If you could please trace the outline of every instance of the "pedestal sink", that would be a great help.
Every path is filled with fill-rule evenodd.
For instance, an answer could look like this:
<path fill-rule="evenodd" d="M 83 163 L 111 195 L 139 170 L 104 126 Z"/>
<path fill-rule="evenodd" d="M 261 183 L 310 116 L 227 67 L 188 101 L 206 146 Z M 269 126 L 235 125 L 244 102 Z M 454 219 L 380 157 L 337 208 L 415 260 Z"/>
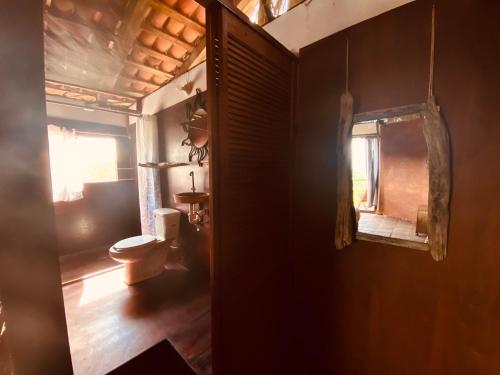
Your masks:
<path fill-rule="evenodd" d="M 190 224 L 194 224 L 199 231 L 199 226 L 203 224 L 204 220 L 204 216 L 208 213 L 208 209 L 204 209 L 199 206 L 208 203 L 209 199 L 209 193 L 201 192 L 183 192 L 181 193 L 174 194 L 174 201 L 177 203 L 184 203 L 189 204 L 189 214 L 188 216 Z M 195 205 L 198 205 L 197 210 Z"/>

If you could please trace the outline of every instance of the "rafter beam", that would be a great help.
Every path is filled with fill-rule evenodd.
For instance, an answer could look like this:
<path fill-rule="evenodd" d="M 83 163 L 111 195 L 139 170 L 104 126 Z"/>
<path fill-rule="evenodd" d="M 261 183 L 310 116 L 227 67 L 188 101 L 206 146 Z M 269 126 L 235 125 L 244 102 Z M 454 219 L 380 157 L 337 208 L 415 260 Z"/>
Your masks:
<path fill-rule="evenodd" d="M 148 0 L 150 6 L 154 9 L 161 12 L 166 14 L 170 17 L 192 29 L 201 35 L 205 35 L 205 27 L 197 22 L 174 9 L 164 3 L 157 0 Z"/>
<path fill-rule="evenodd" d="M 176 45 L 185 49 L 189 52 L 191 52 L 194 48 L 194 46 L 175 37 L 153 26 L 148 22 L 144 22 L 141 26 L 143 30 L 150 32 L 156 36 L 166 40 Z"/>
<path fill-rule="evenodd" d="M 125 93 L 122 93 L 122 91 L 114 91 L 116 90 L 107 91 L 90 88 L 75 84 L 66 83 L 54 80 L 46 79 L 45 81 L 46 85 L 55 87 L 58 86 L 66 87 L 84 90 L 90 90 L 100 94 L 113 96 L 126 98 L 134 100 L 136 96 L 129 95 Z"/>
<path fill-rule="evenodd" d="M 134 49 L 136 49 L 141 52 L 146 54 L 159 60 L 166 61 L 168 61 L 174 64 L 179 68 L 183 65 L 183 61 L 177 59 L 160 52 L 157 51 L 149 47 L 147 47 L 139 43 L 134 44 Z"/>
<path fill-rule="evenodd" d="M 150 73 L 156 75 L 163 76 L 169 79 L 173 78 L 175 76 L 172 74 L 164 71 L 147 65 L 145 64 L 136 62 L 129 59 L 125 61 L 125 63 L 136 68 Z"/>

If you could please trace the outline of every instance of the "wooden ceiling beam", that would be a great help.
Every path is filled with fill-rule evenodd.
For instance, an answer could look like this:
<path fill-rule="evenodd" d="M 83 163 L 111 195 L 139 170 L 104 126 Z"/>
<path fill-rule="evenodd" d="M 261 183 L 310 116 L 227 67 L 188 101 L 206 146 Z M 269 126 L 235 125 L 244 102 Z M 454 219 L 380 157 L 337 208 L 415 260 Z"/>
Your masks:
<path fill-rule="evenodd" d="M 141 52 L 159 60 L 171 62 L 179 68 L 183 65 L 183 61 L 177 59 L 160 52 L 157 51 L 149 47 L 147 47 L 139 43 L 134 44 L 134 48 Z"/>
<path fill-rule="evenodd" d="M 164 3 L 157 0 L 148 0 L 149 5 L 154 9 L 163 13 L 164 13 L 171 18 L 179 22 L 192 29 L 201 35 L 204 35 L 206 31 L 205 27 L 197 22 L 174 9 Z"/>
<path fill-rule="evenodd" d="M 60 86 L 77 89 L 84 90 L 89 90 L 100 94 L 112 96 L 127 99 L 131 99 L 129 100 L 135 101 L 136 96 L 132 96 L 125 94 L 120 93 L 122 92 L 112 91 L 105 91 L 86 87 L 74 84 L 66 83 L 53 80 L 45 80 L 46 85 L 54 87 Z"/>
<path fill-rule="evenodd" d="M 125 63 L 138 69 L 151 73 L 155 75 L 158 75 L 166 77 L 169 79 L 173 78 L 175 76 L 172 74 L 159 69 L 149 66 L 145 64 L 136 62 L 129 59 L 127 59 Z"/>
<path fill-rule="evenodd" d="M 180 40 L 180 39 L 165 32 L 153 26 L 148 22 L 144 22 L 141 26 L 143 30 L 150 32 L 156 36 L 166 40 L 176 45 L 185 49 L 189 52 L 191 52 L 194 48 L 194 46 L 184 41 Z"/>

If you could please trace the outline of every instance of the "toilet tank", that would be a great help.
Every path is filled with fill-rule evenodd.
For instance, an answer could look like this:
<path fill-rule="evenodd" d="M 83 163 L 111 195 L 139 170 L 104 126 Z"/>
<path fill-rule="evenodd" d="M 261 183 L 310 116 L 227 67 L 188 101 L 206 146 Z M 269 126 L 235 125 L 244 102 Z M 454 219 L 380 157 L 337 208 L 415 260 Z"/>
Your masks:
<path fill-rule="evenodd" d="M 174 209 L 168 208 L 161 208 L 154 210 L 155 222 L 156 235 L 157 239 L 162 240 L 177 240 L 179 235 L 180 217 L 180 211 Z"/>

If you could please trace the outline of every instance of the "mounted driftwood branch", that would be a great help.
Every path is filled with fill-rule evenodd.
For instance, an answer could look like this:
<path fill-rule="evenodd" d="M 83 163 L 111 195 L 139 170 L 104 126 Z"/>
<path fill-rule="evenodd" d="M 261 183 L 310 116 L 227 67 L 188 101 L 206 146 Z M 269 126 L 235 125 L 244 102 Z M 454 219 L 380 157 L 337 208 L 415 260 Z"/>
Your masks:
<path fill-rule="evenodd" d="M 435 100 L 432 96 L 428 101 L 426 106 L 426 110 L 422 112 L 424 120 L 423 130 L 428 149 L 429 165 L 429 187 L 428 210 L 428 226 L 429 246 L 432 257 L 437 261 L 443 260 L 446 257 L 449 220 L 449 208 L 451 188 L 450 140 L 447 128 L 436 104 Z"/>
<path fill-rule="evenodd" d="M 351 140 L 353 121 L 353 97 L 347 90 L 341 97 L 340 117 L 339 121 L 337 141 L 337 205 L 335 235 L 335 245 L 337 249 L 342 249 L 352 243 L 355 230 L 352 183 L 351 158 Z"/>

